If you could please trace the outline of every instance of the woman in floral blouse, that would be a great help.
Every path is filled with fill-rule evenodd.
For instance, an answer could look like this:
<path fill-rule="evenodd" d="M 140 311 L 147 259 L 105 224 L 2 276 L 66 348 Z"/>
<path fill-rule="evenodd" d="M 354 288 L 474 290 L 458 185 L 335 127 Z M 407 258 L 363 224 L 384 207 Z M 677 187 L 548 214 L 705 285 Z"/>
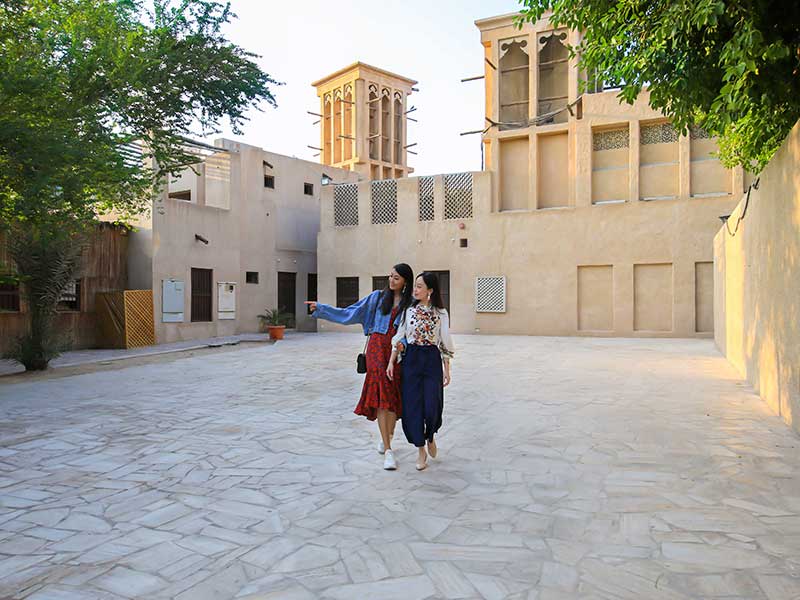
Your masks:
<path fill-rule="evenodd" d="M 393 347 L 387 370 L 388 379 L 393 379 L 399 350 L 406 350 L 403 361 L 402 395 L 403 399 L 402 418 L 402 427 L 408 441 L 418 448 L 417 470 L 424 470 L 427 466 L 428 453 L 434 459 L 437 455 L 437 447 L 433 436 L 441 428 L 444 396 L 443 390 L 450 382 L 450 359 L 454 353 L 454 347 L 449 330 L 449 316 L 443 305 L 438 277 L 432 272 L 423 272 L 416 278 L 413 289 L 414 303 L 406 311 L 392 342 Z"/>
<path fill-rule="evenodd" d="M 399 262 L 389 273 L 387 287 L 381 291 L 375 291 L 348 308 L 340 308 L 314 301 L 307 302 L 312 311 L 312 317 L 346 325 L 361 324 L 365 335 L 369 336 L 366 352 L 367 373 L 359 402 L 354 412 L 371 420 L 377 420 L 381 439 L 378 445 L 378 452 L 384 455 L 384 469 L 394 470 L 398 467 L 391 447 L 396 421 L 402 414 L 401 386 L 399 381 L 387 379 L 386 367 L 391 355 L 392 339 L 402 315 L 412 302 L 411 285 L 413 281 L 413 272 L 410 266 Z"/>

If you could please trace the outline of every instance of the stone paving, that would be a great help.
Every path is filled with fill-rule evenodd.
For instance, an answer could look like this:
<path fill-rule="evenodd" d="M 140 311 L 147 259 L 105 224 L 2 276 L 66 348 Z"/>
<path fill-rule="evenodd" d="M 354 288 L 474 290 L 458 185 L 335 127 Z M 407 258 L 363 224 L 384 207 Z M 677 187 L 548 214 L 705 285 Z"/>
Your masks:
<path fill-rule="evenodd" d="M 50 363 L 50 368 L 69 367 L 88 364 L 160 355 L 223 345 L 236 345 L 242 342 L 269 342 L 269 334 L 251 333 L 183 341 L 128 349 L 96 349 L 74 350 L 64 352 Z M 26 372 L 24 368 L 18 361 L 0 359 L 0 376 L 15 374 Z"/>
<path fill-rule="evenodd" d="M 740 380 L 707 340 L 642 340 L 459 336 L 438 459 L 424 473 L 413 470 L 415 452 L 397 431 L 398 472 L 382 471 L 374 425 L 352 414 L 362 381 L 353 365 L 364 338 L 349 334 L 299 335 L 280 343 L 160 364 L 0 386 L 0 598 L 75 600 L 137 598 L 194 600 L 238 598 L 251 600 L 480 598 L 529 600 L 726 598 L 781 600 L 800 597 L 800 497 L 798 439 Z"/>

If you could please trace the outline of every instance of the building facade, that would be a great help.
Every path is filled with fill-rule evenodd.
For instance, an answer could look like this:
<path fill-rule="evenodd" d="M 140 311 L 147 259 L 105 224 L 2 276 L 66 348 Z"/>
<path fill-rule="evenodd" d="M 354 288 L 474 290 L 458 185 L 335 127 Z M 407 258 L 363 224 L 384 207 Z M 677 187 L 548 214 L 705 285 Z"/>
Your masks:
<path fill-rule="evenodd" d="M 649 108 L 646 90 L 633 105 L 620 104 L 616 92 L 595 81 L 590 92 L 581 92 L 576 60 L 570 58 L 565 44 L 578 42 L 577 33 L 553 28 L 547 18 L 517 29 L 513 14 L 477 21 L 485 56 L 486 131 L 482 134 L 486 160 L 486 171 L 340 185 L 323 191 L 319 244 L 320 300 L 341 303 L 371 291 L 395 262 L 409 262 L 415 270 L 438 270 L 444 282 L 455 332 L 550 335 L 710 337 L 713 333 L 713 238 L 719 227 L 719 216 L 731 213 L 748 181 L 741 169 L 726 170 L 715 157 L 716 142 L 699 129 L 681 136 L 661 114 Z M 326 323 L 321 329 L 342 329 Z"/>
<path fill-rule="evenodd" d="M 316 296 L 316 240 L 319 224 L 322 171 L 336 181 L 357 181 L 356 173 L 265 151 L 260 148 L 224 139 L 216 141 L 213 147 L 198 146 L 199 163 L 170 179 L 148 217 L 142 220 L 130 237 L 129 260 L 129 289 L 153 289 L 156 341 L 162 343 L 258 331 L 258 315 L 276 307 L 292 315 L 298 330 L 314 331 L 316 323 L 308 315 L 303 301 Z"/>

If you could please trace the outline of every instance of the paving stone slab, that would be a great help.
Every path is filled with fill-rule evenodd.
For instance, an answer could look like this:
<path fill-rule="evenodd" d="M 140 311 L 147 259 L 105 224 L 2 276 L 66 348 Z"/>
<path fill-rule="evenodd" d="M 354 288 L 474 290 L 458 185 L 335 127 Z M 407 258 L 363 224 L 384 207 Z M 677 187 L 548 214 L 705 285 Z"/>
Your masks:
<path fill-rule="evenodd" d="M 414 470 L 415 452 L 398 428 L 394 441 L 399 470 L 387 473 L 375 449 L 376 425 L 352 414 L 363 380 L 351 367 L 352 355 L 364 344 L 361 334 L 294 335 L 279 344 L 59 378 L 0 381 L 0 420 L 11 425 L 0 433 L 0 589 L 22 598 L 72 600 L 77 589 L 87 599 L 305 598 L 507 598 L 512 600 L 741 598 L 767 600 L 797 596 L 795 570 L 800 558 L 800 456 L 796 454 L 797 436 L 770 412 L 707 340 L 583 339 L 459 336 L 453 383 L 445 392 L 445 423 L 439 435 L 439 456 L 424 473 Z"/>

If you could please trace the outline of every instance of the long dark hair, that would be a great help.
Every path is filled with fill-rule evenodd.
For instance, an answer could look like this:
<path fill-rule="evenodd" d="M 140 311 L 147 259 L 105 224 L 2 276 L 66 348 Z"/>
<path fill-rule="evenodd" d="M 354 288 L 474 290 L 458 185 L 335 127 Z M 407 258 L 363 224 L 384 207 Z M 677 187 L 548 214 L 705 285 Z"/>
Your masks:
<path fill-rule="evenodd" d="M 412 302 L 412 288 L 414 280 L 413 271 L 411 267 L 405 263 L 400 263 L 393 266 L 393 270 L 404 279 L 405 284 L 401 294 L 401 299 L 398 308 L 398 314 L 402 315 Z M 381 313 L 385 315 L 391 313 L 394 302 L 394 293 L 389 287 L 387 282 L 387 287 L 383 290 L 381 305 Z"/>
<path fill-rule="evenodd" d="M 422 278 L 427 287 L 432 290 L 430 301 L 432 306 L 438 309 L 445 309 L 441 294 L 441 289 L 439 279 L 436 273 L 427 271 L 425 271 L 416 276 Z M 414 305 L 418 304 L 419 300 L 414 299 Z"/>

